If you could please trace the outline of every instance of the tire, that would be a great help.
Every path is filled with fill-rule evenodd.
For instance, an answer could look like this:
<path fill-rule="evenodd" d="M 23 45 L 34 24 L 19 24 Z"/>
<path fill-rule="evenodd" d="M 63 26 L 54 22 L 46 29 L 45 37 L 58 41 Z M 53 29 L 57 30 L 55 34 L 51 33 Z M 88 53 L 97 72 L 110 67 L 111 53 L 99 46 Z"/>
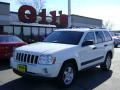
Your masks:
<path fill-rule="evenodd" d="M 113 46 L 116 48 L 119 46 L 117 45 Z"/>
<path fill-rule="evenodd" d="M 100 66 L 100 67 L 103 71 L 107 71 L 110 70 L 111 65 L 111 61 L 112 57 L 111 59 L 111 54 L 108 53 L 105 58 L 104 64 L 103 62 Z"/>
<path fill-rule="evenodd" d="M 62 87 L 67 87 L 71 86 L 71 85 L 75 79 L 76 73 L 75 66 L 74 68 L 73 64 L 69 63 L 67 63 L 63 65 L 58 76 L 58 80 L 57 78 L 59 86 Z"/>

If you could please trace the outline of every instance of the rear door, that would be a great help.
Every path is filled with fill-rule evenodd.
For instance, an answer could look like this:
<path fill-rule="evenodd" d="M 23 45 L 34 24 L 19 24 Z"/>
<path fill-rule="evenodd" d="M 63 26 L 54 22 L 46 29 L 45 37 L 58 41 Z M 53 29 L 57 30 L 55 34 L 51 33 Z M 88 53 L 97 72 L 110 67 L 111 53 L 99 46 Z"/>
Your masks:
<path fill-rule="evenodd" d="M 97 50 L 96 55 L 98 59 L 99 57 L 99 62 L 98 60 L 99 63 L 104 61 L 106 52 L 105 47 L 106 47 L 105 43 L 105 39 L 104 35 L 102 31 L 95 31 L 96 43 L 96 48 Z"/>

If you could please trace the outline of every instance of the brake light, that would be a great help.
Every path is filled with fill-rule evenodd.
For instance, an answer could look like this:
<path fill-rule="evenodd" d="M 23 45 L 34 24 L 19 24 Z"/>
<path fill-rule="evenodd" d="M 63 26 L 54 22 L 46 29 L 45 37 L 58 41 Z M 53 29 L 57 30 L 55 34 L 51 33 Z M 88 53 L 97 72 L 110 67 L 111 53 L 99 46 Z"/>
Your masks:
<path fill-rule="evenodd" d="M 0 47 L 0 53 L 3 53 L 5 51 L 4 48 L 5 47 Z"/>
<path fill-rule="evenodd" d="M 1 46 L 0 48 L 0 52 L 4 52 L 10 49 L 9 48 L 8 46 Z"/>
<path fill-rule="evenodd" d="M 4 49 L 3 45 L 1 48 L 0 46 L 0 51 L 4 50 Z"/>
<path fill-rule="evenodd" d="M 6 46 L 2 46 L 4 47 L 1 47 L 1 49 L 5 50 L 10 48 Z"/>

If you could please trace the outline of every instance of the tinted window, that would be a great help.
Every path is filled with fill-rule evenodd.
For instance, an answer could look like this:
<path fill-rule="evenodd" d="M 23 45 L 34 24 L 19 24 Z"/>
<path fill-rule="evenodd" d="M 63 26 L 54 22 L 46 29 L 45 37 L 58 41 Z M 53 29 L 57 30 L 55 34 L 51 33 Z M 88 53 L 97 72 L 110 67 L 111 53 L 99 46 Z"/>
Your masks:
<path fill-rule="evenodd" d="M 104 41 L 109 41 L 113 39 L 111 37 L 109 33 L 110 32 L 104 31 L 105 37 L 106 35 L 106 40 Z"/>
<path fill-rule="evenodd" d="M 94 41 L 95 44 L 95 41 L 94 32 L 90 32 L 86 34 L 88 35 L 85 36 L 84 42 L 87 41 Z"/>
<path fill-rule="evenodd" d="M 23 42 L 21 39 L 15 36 L 10 36 L 2 35 L 4 36 L 0 36 L 0 42 Z"/>
<path fill-rule="evenodd" d="M 83 35 L 83 32 L 71 31 L 56 31 L 54 32 L 47 37 L 44 41 L 46 42 L 59 43 L 68 44 L 72 44 L 77 45 L 78 44 L 80 40 Z"/>
<path fill-rule="evenodd" d="M 105 41 L 105 39 L 102 31 L 96 31 L 95 33 L 97 41 L 97 43 L 101 43 Z"/>

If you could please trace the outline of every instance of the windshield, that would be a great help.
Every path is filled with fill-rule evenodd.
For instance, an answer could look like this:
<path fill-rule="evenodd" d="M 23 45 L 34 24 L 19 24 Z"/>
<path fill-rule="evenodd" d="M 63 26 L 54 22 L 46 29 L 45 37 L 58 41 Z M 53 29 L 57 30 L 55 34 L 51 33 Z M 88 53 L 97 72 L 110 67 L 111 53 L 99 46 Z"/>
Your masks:
<path fill-rule="evenodd" d="M 83 34 L 83 32 L 75 31 L 56 31 L 54 32 L 47 37 L 44 41 L 45 42 L 57 43 L 68 44 L 72 44 L 77 45 L 79 42 Z"/>
<path fill-rule="evenodd" d="M 0 42 L 23 42 L 21 39 L 15 36 L 11 36 L 3 35 L 4 36 L 0 36 Z"/>

